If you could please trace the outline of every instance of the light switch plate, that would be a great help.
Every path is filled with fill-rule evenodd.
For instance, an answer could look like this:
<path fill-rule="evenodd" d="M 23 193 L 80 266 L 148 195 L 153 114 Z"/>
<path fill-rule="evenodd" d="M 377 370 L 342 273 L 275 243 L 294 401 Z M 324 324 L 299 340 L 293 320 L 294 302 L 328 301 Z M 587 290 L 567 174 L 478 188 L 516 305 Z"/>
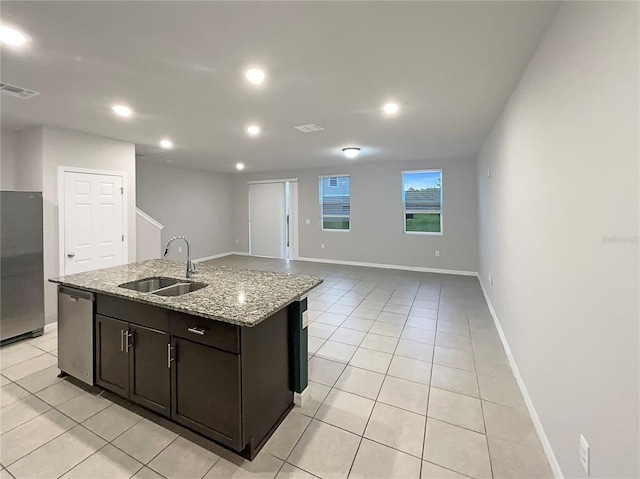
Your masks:
<path fill-rule="evenodd" d="M 310 219 L 306 218 L 308 219 L 305 219 L 305 223 L 308 224 L 310 224 Z"/>

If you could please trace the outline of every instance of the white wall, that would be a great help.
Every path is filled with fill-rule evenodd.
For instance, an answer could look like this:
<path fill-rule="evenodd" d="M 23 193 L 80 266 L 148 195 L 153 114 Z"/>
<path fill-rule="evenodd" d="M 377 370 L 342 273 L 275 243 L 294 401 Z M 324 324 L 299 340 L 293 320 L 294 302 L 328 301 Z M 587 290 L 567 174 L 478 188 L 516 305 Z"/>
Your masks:
<path fill-rule="evenodd" d="M 16 180 L 16 190 L 29 191 L 42 191 L 43 179 L 43 144 L 44 132 L 43 127 L 31 127 L 18 132 L 17 157 L 15 174 Z"/>
<path fill-rule="evenodd" d="M 44 204 L 44 270 L 45 280 L 59 275 L 58 206 L 58 167 L 63 166 L 123 172 L 127 173 L 127 189 L 128 263 L 136 260 L 136 229 L 135 216 L 136 194 L 135 144 L 59 128 L 44 127 L 42 141 L 42 188 Z M 45 282 L 45 322 L 49 323 L 57 319 L 57 304 L 56 285 Z"/>
<path fill-rule="evenodd" d="M 173 235 L 185 235 L 192 244 L 192 259 L 202 258 L 231 251 L 232 191 L 232 177 L 228 174 L 164 165 L 158 165 L 149 161 L 137 160 L 137 179 L 138 207 L 163 225 L 162 240 L 164 245 Z M 179 253 L 177 249 L 185 244 L 181 242 L 173 244 L 168 258 L 185 262 L 186 251 Z"/>
<path fill-rule="evenodd" d="M 0 190 L 16 190 L 16 173 L 18 133 L 10 130 L 2 129 L 0 132 L 0 143 L 1 147 L 0 154 Z"/>
<path fill-rule="evenodd" d="M 638 267 L 639 199 L 639 111 L 638 2 L 570 2 L 563 4 L 477 159 L 480 209 L 480 274 L 501 324 L 526 387 L 565 477 L 586 477 L 578 458 L 579 434 L 583 433 L 591 447 L 591 477 L 639 477 L 639 271 Z M 606 243 L 604 236 L 632 236 L 632 242 Z M 493 275 L 494 285 L 489 287 L 488 274 Z"/>
<path fill-rule="evenodd" d="M 476 163 L 474 159 L 448 159 L 440 161 L 417 161 L 359 165 L 355 162 L 346 162 L 342 167 L 236 175 L 234 191 L 234 244 L 235 251 L 248 252 L 248 180 L 255 180 L 298 177 L 299 181 L 299 257 L 304 257 L 465 271 L 478 271 L 477 227 Z M 416 235 L 403 233 L 401 170 L 443 168 L 443 235 Z M 321 231 L 320 212 L 318 197 L 319 175 L 351 174 L 351 232 Z M 440 250 L 440 257 L 435 256 L 435 250 Z M 307 218 L 312 222 L 308 225 L 304 222 Z M 323 242 L 325 249 L 320 249 Z"/>
<path fill-rule="evenodd" d="M 141 210 L 136 207 L 136 261 L 139 262 L 151 259 L 158 259 L 162 257 L 163 251 L 162 237 L 161 237 L 163 226 Z"/>

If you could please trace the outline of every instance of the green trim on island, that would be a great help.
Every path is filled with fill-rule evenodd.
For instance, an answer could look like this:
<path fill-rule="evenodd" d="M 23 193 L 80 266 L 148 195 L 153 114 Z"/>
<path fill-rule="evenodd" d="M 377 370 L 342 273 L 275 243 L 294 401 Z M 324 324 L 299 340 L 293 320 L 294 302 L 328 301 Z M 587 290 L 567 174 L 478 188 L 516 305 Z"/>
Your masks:
<path fill-rule="evenodd" d="M 290 351 L 290 359 L 291 363 L 290 370 L 290 384 L 291 390 L 297 393 L 302 393 L 306 388 L 308 384 L 308 331 L 304 319 L 307 309 L 307 298 L 305 297 L 299 301 L 295 301 L 289 305 L 289 313 Z"/>

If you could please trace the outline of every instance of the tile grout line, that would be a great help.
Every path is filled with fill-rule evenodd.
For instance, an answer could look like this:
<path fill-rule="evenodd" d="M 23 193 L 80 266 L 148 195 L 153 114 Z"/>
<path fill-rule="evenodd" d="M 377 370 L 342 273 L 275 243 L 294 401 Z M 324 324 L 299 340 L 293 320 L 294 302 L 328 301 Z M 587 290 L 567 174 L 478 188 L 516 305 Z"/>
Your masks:
<path fill-rule="evenodd" d="M 422 470 L 424 466 L 425 456 L 427 426 L 429 418 L 429 406 L 431 399 L 431 391 L 433 375 L 433 366 L 435 358 L 435 345 L 437 338 L 438 325 L 440 312 L 440 307 L 442 291 L 442 283 L 440 283 L 438 298 L 438 313 L 436 317 L 436 329 L 434 333 L 434 343 L 432 351 L 432 358 L 430 374 L 429 385 L 429 392 L 427 406 L 425 413 L 425 425 L 423 433 L 423 441 L 421 454 L 420 471 L 420 477 L 422 477 Z"/>
<path fill-rule="evenodd" d="M 468 326 L 471 344 L 473 363 L 474 364 L 476 380 L 478 388 L 478 392 L 483 424 L 485 435 L 484 433 L 487 449 L 487 455 L 489 463 L 491 475 L 492 479 L 494 476 L 493 467 L 489 445 L 488 437 L 488 433 L 486 424 L 484 412 L 484 407 L 482 402 L 478 370 L 476 363 L 475 353 L 473 345 L 473 341 L 471 335 L 471 328 L 469 324 Z M 465 295 L 465 312 L 467 311 L 466 306 L 467 299 Z M 467 323 L 468 321 L 468 312 L 467 314 Z"/>
<path fill-rule="evenodd" d="M 72 418 L 63 413 L 55 408 L 51 408 L 51 409 L 42 414 L 39 415 L 27 421 L 20 426 L 22 426 L 33 420 L 38 418 L 43 415 L 52 410 L 54 410 L 74 422 L 74 425 L 67 429 L 63 431 L 59 434 L 32 450 L 16 459 L 10 463 L 5 465 L 5 469 L 8 469 L 9 466 L 14 464 L 25 457 L 61 436 L 66 433 L 80 424 Z M 18 429 L 15 428 L 11 430 Z"/>
<path fill-rule="evenodd" d="M 390 361 L 384 376 L 385 376 L 376 396 L 371 412 L 368 417 L 363 432 L 360 436 L 360 439 L 357 448 L 347 475 L 347 479 L 350 476 L 363 440 L 365 436 L 368 426 L 379 398 L 381 392 L 387 377 L 388 370 L 393 359 L 393 354 Z M 394 352 L 397 347 L 398 342 L 395 347 Z M 404 325 L 403 328 L 404 331 Z"/>

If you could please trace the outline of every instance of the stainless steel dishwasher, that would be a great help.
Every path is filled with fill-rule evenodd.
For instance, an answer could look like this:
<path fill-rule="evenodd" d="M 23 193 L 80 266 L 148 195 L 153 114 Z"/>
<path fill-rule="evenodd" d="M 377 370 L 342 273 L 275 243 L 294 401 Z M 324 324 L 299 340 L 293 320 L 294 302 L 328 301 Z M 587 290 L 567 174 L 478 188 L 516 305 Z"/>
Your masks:
<path fill-rule="evenodd" d="M 94 294 L 89 292 L 59 285 L 58 290 L 58 366 L 61 372 L 72 376 L 90 385 L 94 385 L 94 329 L 93 324 Z"/>

